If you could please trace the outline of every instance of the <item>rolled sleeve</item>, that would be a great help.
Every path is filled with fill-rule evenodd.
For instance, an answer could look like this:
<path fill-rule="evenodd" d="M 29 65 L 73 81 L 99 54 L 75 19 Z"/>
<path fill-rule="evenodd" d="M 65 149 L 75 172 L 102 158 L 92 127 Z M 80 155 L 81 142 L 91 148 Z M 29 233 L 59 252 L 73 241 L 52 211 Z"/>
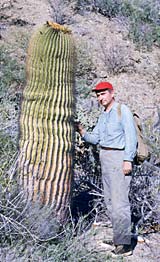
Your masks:
<path fill-rule="evenodd" d="M 99 143 L 100 139 L 99 132 L 99 121 L 91 133 L 87 132 L 86 131 L 82 137 L 83 140 L 87 142 L 95 145 Z"/>

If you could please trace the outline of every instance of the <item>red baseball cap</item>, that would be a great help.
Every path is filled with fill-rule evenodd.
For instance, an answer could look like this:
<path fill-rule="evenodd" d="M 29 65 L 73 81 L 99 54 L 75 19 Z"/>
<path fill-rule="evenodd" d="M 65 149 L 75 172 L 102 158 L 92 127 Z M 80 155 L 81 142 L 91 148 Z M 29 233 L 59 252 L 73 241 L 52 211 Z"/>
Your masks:
<path fill-rule="evenodd" d="M 99 91 L 102 91 L 108 89 L 113 90 L 113 87 L 111 83 L 107 82 L 101 82 L 95 86 L 96 87 L 91 90 L 97 92 Z"/>

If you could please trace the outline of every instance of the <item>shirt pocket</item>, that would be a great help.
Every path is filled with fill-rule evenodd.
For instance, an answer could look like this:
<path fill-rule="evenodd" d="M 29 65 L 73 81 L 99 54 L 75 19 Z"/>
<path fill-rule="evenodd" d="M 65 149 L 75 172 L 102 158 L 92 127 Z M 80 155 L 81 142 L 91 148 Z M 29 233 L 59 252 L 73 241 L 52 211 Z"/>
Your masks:
<path fill-rule="evenodd" d="M 107 132 L 109 136 L 113 136 L 114 138 L 115 135 L 119 135 L 123 132 L 121 122 L 117 122 L 119 121 L 115 122 L 110 122 L 106 124 L 107 126 Z"/>

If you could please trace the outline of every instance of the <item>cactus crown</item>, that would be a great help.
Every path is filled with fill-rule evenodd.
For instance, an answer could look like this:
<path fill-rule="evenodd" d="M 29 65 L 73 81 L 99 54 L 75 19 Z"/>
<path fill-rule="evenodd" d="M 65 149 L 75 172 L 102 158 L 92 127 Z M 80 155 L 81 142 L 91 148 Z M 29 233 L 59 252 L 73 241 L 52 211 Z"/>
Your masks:
<path fill-rule="evenodd" d="M 47 21 L 47 25 L 53 28 L 54 30 L 61 31 L 64 33 L 66 33 L 71 34 L 71 30 L 66 27 L 61 25 L 57 23 L 54 23 L 50 21 Z"/>

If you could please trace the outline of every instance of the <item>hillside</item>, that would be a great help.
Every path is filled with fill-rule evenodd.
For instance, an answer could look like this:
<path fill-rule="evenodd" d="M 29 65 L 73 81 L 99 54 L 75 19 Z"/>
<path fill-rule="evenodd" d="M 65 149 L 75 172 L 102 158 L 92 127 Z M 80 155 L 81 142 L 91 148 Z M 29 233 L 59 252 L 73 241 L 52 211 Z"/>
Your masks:
<path fill-rule="evenodd" d="M 129 104 L 133 110 L 138 111 L 143 118 L 151 117 L 156 123 L 157 119 L 157 113 L 159 102 L 159 95 L 160 55 L 159 48 L 154 46 L 151 51 L 146 51 L 145 48 L 139 51 L 133 43 L 127 37 L 127 28 L 125 23 L 115 18 L 110 21 L 109 19 L 98 13 L 88 11 L 84 11 L 82 15 L 76 11 L 74 13 L 72 3 L 68 8 L 64 9 L 67 24 L 72 30 L 78 49 L 81 44 L 85 47 L 88 61 L 85 62 L 87 67 L 92 66 L 87 70 L 89 71 L 87 76 L 88 80 L 88 89 L 90 89 L 101 79 L 106 79 L 112 82 L 115 88 L 117 95 L 117 100 Z M 56 1 L 55 10 L 51 7 L 47 0 L 36 0 L 33 4 L 33 0 L 23 1 L 8 1 L 2 0 L 1 41 L 10 45 L 17 47 L 19 52 L 20 47 L 18 46 L 23 39 L 25 32 L 30 36 L 31 31 L 39 25 L 44 23 L 48 20 L 54 21 L 57 20 L 58 5 L 63 9 L 63 1 Z M 21 55 L 16 51 L 16 56 Z"/>
<path fill-rule="evenodd" d="M 160 102 L 160 49 L 158 45 L 154 44 L 151 48 L 147 49 L 146 47 L 140 48 L 128 37 L 128 21 L 117 17 L 110 19 L 88 5 L 81 6 L 78 9 L 76 5 L 77 1 L 68 1 L 68 4 L 60 0 L 2 0 L 1 7 L 1 19 L 0 26 L 1 30 L 0 39 L 2 50 L 5 47 L 11 58 L 16 60 L 19 65 L 25 67 L 28 40 L 35 28 L 47 21 L 51 21 L 62 22 L 71 29 L 76 44 L 78 64 L 76 74 L 77 114 L 82 123 L 88 128 L 95 124 L 99 110 L 95 97 L 90 91 L 99 80 L 106 80 L 112 82 L 115 89 L 117 101 L 127 104 L 132 110 L 138 112 L 142 120 L 145 137 L 149 145 L 152 152 L 151 164 L 155 164 L 158 169 L 160 162 L 158 153 L 159 143 L 159 138 L 158 136 L 160 120 L 160 110 L 159 106 Z M 18 140 L 18 121 L 20 105 L 23 89 L 25 85 L 25 76 L 22 80 L 20 75 L 12 84 L 8 86 L 5 97 L 1 93 L 0 102 L 1 117 L 0 117 L 2 140 L 4 132 L 6 137 L 9 133 L 12 140 Z M 160 238 L 160 233 L 153 230 L 148 234 L 144 234 L 143 240 L 136 245 L 135 251 L 133 256 L 123 260 L 91 260 L 100 262 L 107 261 L 157 262 L 159 260 Z M 107 237 L 112 237 L 112 229 L 102 226 L 92 226 L 90 230 L 77 238 L 77 244 L 84 240 L 84 245 L 88 251 L 93 250 L 97 253 L 108 254 L 108 247 L 101 242 Z M 37 251 L 35 260 L 33 255 L 30 260 L 23 257 L 17 257 L 14 248 L 8 252 L 0 247 L 0 261 L 44 261 L 42 257 L 40 259 Z M 3 165 L 8 167 L 4 160 L 11 162 L 13 152 L 16 154 L 15 144 L 13 144 L 14 150 L 3 154 Z M 5 137 L 1 145 L 1 151 L 5 144 Z M 85 262 L 82 255 L 82 260 L 69 260 L 76 262 L 80 261 Z M 48 261 L 55 261 L 48 257 Z"/>

